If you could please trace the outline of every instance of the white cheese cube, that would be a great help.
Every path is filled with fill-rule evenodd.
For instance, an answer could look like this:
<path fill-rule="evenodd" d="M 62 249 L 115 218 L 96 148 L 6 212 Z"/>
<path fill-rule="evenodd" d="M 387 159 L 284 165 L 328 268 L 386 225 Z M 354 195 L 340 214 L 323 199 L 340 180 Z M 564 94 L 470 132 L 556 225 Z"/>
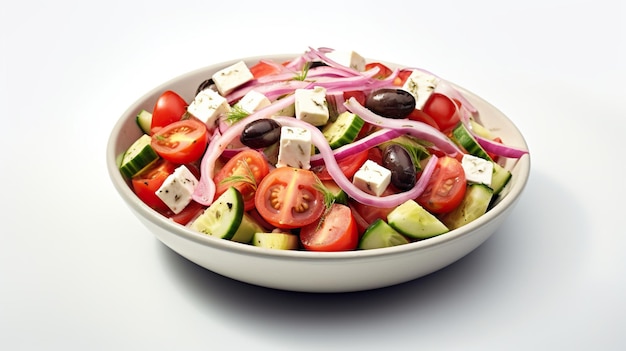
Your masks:
<path fill-rule="evenodd" d="M 439 82 L 439 78 L 423 71 L 414 70 L 409 76 L 403 86 L 402 89 L 407 91 L 415 97 L 416 103 L 416 109 L 423 109 L 424 105 L 435 89 Z"/>
<path fill-rule="evenodd" d="M 165 180 L 159 189 L 156 191 L 156 195 L 176 214 L 180 213 L 190 202 L 195 188 L 198 183 L 197 179 L 186 166 L 181 165 L 170 175 Z"/>
<path fill-rule="evenodd" d="M 251 114 L 252 113 L 265 107 L 270 105 L 271 101 L 263 94 L 257 91 L 253 90 L 244 95 L 239 101 L 237 105 L 245 111 Z"/>
<path fill-rule="evenodd" d="M 362 190 L 366 192 L 377 196 L 381 196 L 391 182 L 391 171 L 383 167 L 377 163 L 371 160 L 367 160 L 353 176 L 353 184 Z"/>
<path fill-rule="evenodd" d="M 465 175 L 468 182 L 481 183 L 491 187 L 494 166 L 492 161 L 486 160 L 482 158 L 467 154 L 464 154 L 462 160 L 462 166 L 465 172 Z"/>
<path fill-rule="evenodd" d="M 312 137 L 310 131 L 302 128 L 282 126 L 281 129 L 281 134 L 279 142 L 279 149 L 276 167 L 285 167 L 285 166 L 303 169 L 309 169 L 312 146 Z"/>
<path fill-rule="evenodd" d="M 209 89 L 205 89 L 197 94 L 193 101 L 192 101 L 187 108 L 188 113 L 189 113 L 211 127 L 215 124 L 220 115 L 227 113 L 231 110 L 231 108 L 227 100 L 216 91 Z"/>
<path fill-rule="evenodd" d="M 238 87 L 254 79 L 253 75 L 243 60 L 234 64 L 216 72 L 212 77 L 212 78 L 219 93 L 225 96 Z"/>
<path fill-rule="evenodd" d="M 315 126 L 321 126 L 327 124 L 329 117 L 329 111 L 326 99 L 326 89 L 322 87 L 315 87 L 312 89 L 296 89 L 295 94 L 295 116 L 296 118 L 309 123 Z"/>
<path fill-rule="evenodd" d="M 342 51 L 334 51 L 325 54 L 327 57 L 336 62 L 340 64 L 354 69 L 358 71 L 365 71 L 366 61 L 364 57 L 353 51 L 346 52 Z"/>

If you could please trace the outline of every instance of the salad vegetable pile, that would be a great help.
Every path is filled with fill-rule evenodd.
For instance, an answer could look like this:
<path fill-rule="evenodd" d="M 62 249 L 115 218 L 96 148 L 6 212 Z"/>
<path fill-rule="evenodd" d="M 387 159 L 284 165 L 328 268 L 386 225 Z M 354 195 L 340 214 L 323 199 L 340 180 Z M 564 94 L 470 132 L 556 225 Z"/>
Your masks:
<path fill-rule="evenodd" d="M 338 251 L 380 248 L 409 243 L 442 234 L 471 222 L 488 211 L 513 175 L 498 162 L 504 158 L 518 158 L 528 151 L 509 146 L 481 124 L 479 111 L 450 83 L 432 73 L 413 67 L 392 68 L 385 64 L 366 60 L 356 52 L 342 52 L 327 48 L 309 48 L 302 54 L 283 63 L 264 59 L 250 65 L 240 61 L 216 72 L 198 85 L 195 96 L 188 102 L 175 91 L 164 91 L 151 111 L 141 110 L 135 118 L 143 133 L 120 157 L 119 168 L 138 197 L 149 207 L 180 224 L 207 235 L 267 248 L 321 251 Z"/>

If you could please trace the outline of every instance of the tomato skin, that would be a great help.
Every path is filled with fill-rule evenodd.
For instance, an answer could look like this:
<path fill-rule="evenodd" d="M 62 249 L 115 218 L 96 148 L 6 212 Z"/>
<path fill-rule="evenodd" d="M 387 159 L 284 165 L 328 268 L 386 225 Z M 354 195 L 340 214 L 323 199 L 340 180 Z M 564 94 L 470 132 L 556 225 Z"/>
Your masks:
<path fill-rule="evenodd" d="M 399 71 L 398 76 L 394 79 L 393 84 L 393 85 L 398 86 L 403 86 L 406 81 L 411 74 L 412 72 L 412 70 L 404 69 Z"/>
<path fill-rule="evenodd" d="M 182 119 L 186 112 L 188 103 L 179 95 L 173 91 L 167 90 L 159 97 L 152 111 L 151 134 L 157 131 L 157 130 Z"/>
<path fill-rule="evenodd" d="M 369 150 L 364 150 L 352 156 L 345 158 L 337 162 L 343 173 L 347 178 L 351 179 L 358 170 L 368 158 Z M 324 165 L 313 167 L 312 170 L 320 180 L 332 180 L 333 178 L 329 173 Z"/>
<path fill-rule="evenodd" d="M 279 73 L 279 71 L 278 67 L 266 62 L 262 60 L 257 63 L 249 68 L 255 80 L 256 79 L 265 76 Z"/>
<path fill-rule="evenodd" d="M 331 207 L 328 212 L 325 213 L 323 217 L 310 224 L 303 227 L 300 232 L 300 240 L 302 245 L 306 250 L 313 251 L 341 251 L 356 250 L 359 238 L 356 221 L 349 207 L 345 205 L 335 203 Z"/>
<path fill-rule="evenodd" d="M 356 90 L 354 91 L 344 91 L 343 93 L 343 97 L 346 101 L 352 97 L 354 97 L 361 105 L 365 105 L 366 98 L 367 98 L 365 93 L 362 91 Z"/>
<path fill-rule="evenodd" d="M 425 123 L 437 129 L 437 130 L 441 130 L 441 129 L 433 117 L 432 117 L 423 111 L 418 109 L 415 109 L 408 117 L 408 119 Z"/>
<path fill-rule="evenodd" d="M 444 94 L 434 92 L 426 102 L 423 108 L 423 112 L 432 117 L 441 131 L 445 133 L 455 127 L 460 120 L 458 110 L 458 105 L 451 99 Z"/>
<path fill-rule="evenodd" d="M 177 214 L 170 212 L 168 215 L 170 219 L 179 224 L 184 225 L 188 224 L 190 222 L 203 212 L 205 208 L 204 206 L 192 200 L 182 211 Z"/>
<path fill-rule="evenodd" d="M 350 200 L 350 205 L 353 209 L 361 218 L 367 224 L 365 229 L 377 219 L 387 220 L 387 215 L 396 207 L 387 208 L 376 206 L 366 205 L 358 202 L 354 200 Z M 386 196 L 394 194 L 394 190 L 390 187 L 389 187 L 383 192 L 382 196 Z"/>
<path fill-rule="evenodd" d="M 420 205 L 430 212 L 436 214 L 441 214 L 449 212 L 456 208 L 460 204 L 464 197 L 467 185 L 465 173 L 460 161 L 455 158 L 447 156 L 443 156 L 438 159 L 435 169 L 424 191 L 416 200 Z"/>
<path fill-rule="evenodd" d="M 247 177 L 252 175 L 254 179 L 254 184 L 258 185 L 261 181 L 269 172 L 269 165 L 261 153 L 255 150 L 249 149 L 240 152 L 229 160 L 226 163 L 217 173 L 214 177 L 214 181 L 216 185 L 216 198 L 225 192 L 231 185 L 242 193 L 244 200 L 244 207 L 245 211 L 249 211 L 255 207 L 255 197 L 256 191 L 255 186 L 248 181 L 228 181 L 228 177 L 239 176 Z"/>
<path fill-rule="evenodd" d="M 209 139 L 208 129 L 205 124 L 196 119 L 191 118 L 174 122 L 160 129 L 152 135 L 152 140 L 151 145 L 160 157 L 175 163 L 182 164 L 195 162 L 202 156 L 207 146 Z"/>
<path fill-rule="evenodd" d="M 390 76 L 393 72 L 390 68 L 383 64 L 379 62 L 370 62 L 372 63 L 367 63 L 365 67 L 365 70 L 369 70 L 375 67 L 379 67 L 379 73 L 378 73 L 373 77 L 379 79 L 384 79 Z"/>
<path fill-rule="evenodd" d="M 325 208 L 322 193 L 315 188 L 318 180 L 313 171 L 288 167 L 280 167 L 270 171 L 261 181 L 257 188 L 255 199 L 255 206 L 260 215 L 269 223 L 277 228 L 290 229 L 302 227 L 315 221 L 321 216 Z"/>
<path fill-rule="evenodd" d="M 177 165 L 164 159 L 160 159 L 140 174 L 132 178 L 131 183 L 135 193 L 145 204 L 159 212 L 162 213 L 169 211 L 168 207 L 156 194 L 156 192 L 168 176 L 173 173 Z"/>

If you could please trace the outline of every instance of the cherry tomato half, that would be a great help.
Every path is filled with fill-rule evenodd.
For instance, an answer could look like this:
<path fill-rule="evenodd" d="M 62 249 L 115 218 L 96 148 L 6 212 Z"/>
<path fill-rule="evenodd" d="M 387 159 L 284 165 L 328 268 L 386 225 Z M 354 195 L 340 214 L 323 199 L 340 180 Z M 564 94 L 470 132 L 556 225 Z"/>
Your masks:
<path fill-rule="evenodd" d="M 226 191 L 231 185 L 241 192 L 245 203 L 244 208 L 247 212 L 255 207 L 255 196 L 258 185 L 261 181 L 269 172 L 269 165 L 261 153 L 255 150 L 247 149 L 240 152 L 230 159 L 226 163 L 213 178 L 216 185 L 216 198 Z"/>
<path fill-rule="evenodd" d="M 260 61 L 254 65 L 250 66 L 250 70 L 254 78 L 257 79 L 261 77 L 273 74 L 276 74 L 280 72 L 278 66 L 272 64 L 265 61 Z"/>
<path fill-rule="evenodd" d="M 423 112 L 432 117 L 441 131 L 445 133 L 455 127 L 460 120 L 459 117 L 457 104 L 451 99 L 444 94 L 434 92 L 426 102 L 423 108 Z"/>
<path fill-rule="evenodd" d="M 412 72 L 413 71 L 408 69 L 404 69 L 399 71 L 398 76 L 394 79 L 393 84 L 393 85 L 398 86 L 403 86 L 406 81 L 411 74 Z"/>
<path fill-rule="evenodd" d="M 342 251 L 355 250 L 358 244 L 359 238 L 356 221 L 349 207 L 345 205 L 335 203 L 330 208 L 321 218 L 310 224 L 303 227 L 300 232 L 300 241 L 305 249 L 311 251 Z"/>
<path fill-rule="evenodd" d="M 175 222 L 182 225 L 186 225 L 196 218 L 205 210 L 205 206 L 202 205 L 192 200 L 182 211 L 177 214 L 175 214 L 172 212 L 167 213 L 166 215 Z"/>
<path fill-rule="evenodd" d="M 159 159 L 147 169 L 143 171 L 139 174 L 132 178 L 131 183 L 135 193 L 145 204 L 161 213 L 164 213 L 170 209 L 167 206 L 156 194 L 156 192 L 161 186 L 167 177 L 175 171 L 176 164 L 163 159 Z"/>
<path fill-rule="evenodd" d="M 198 160 L 205 151 L 209 138 L 208 130 L 205 124 L 196 119 L 191 118 L 172 123 L 158 130 L 152 137 L 151 147 L 163 158 L 172 162 L 180 164 L 191 163 Z"/>
<path fill-rule="evenodd" d="M 434 118 L 427 114 L 423 111 L 418 109 L 415 109 L 410 115 L 409 113 L 408 119 L 417 121 L 425 123 L 439 130 L 440 130 L 440 128 Z"/>
<path fill-rule="evenodd" d="M 372 62 L 366 64 L 365 69 L 368 70 L 377 67 L 379 68 L 379 73 L 378 73 L 373 77 L 379 79 L 384 79 L 390 76 L 393 72 L 390 68 L 383 64 L 379 62 Z"/>
<path fill-rule="evenodd" d="M 160 95 L 153 109 L 151 125 L 151 132 L 153 133 L 171 123 L 181 120 L 186 112 L 187 106 L 187 102 L 179 95 L 173 91 L 167 90 Z"/>
<path fill-rule="evenodd" d="M 369 150 L 364 150 L 352 156 L 345 158 L 337 162 L 344 175 L 350 180 L 358 170 L 368 158 Z M 333 179 L 329 173 L 324 165 L 320 165 L 312 168 L 312 169 L 320 180 L 329 180 Z"/>
<path fill-rule="evenodd" d="M 258 186 L 255 198 L 256 209 L 267 222 L 276 227 L 288 229 L 302 227 L 315 221 L 321 216 L 325 208 L 322 193 L 316 189 L 318 179 L 312 171 L 288 167 L 280 167 L 271 171 L 263 179 Z"/>
<path fill-rule="evenodd" d="M 435 169 L 424 191 L 416 200 L 421 205 L 431 213 L 440 214 L 449 212 L 458 206 L 464 198 L 467 186 L 465 173 L 460 161 L 455 158 L 447 156 L 443 156 L 438 159 Z"/>

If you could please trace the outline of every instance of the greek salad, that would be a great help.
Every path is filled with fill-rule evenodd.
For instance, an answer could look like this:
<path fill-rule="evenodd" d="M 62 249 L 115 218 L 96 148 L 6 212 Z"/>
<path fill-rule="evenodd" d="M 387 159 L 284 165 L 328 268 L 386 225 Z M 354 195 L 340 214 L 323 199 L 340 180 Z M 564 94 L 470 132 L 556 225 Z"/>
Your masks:
<path fill-rule="evenodd" d="M 412 67 L 392 68 L 381 62 L 367 60 L 354 51 L 344 52 L 327 48 L 309 48 L 300 55 L 284 62 L 262 59 L 251 64 L 241 61 L 223 68 L 198 84 L 195 96 L 188 101 L 174 91 L 163 91 L 152 110 L 140 110 L 135 119 L 143 134 L 120 157 L 119 168 L 137 196 L 149 207 L 176 222 L 206 235 L 271 249 L 326 251 L 366 250 L 405 244 L 439 235 L 467 224 L 487 212 L 513 175 L 497 161 L 506 158 L 519 158 L 528 151 L 511 147 L 481 124 L 479 111 L 450 83 L 428 71 Z"/>

